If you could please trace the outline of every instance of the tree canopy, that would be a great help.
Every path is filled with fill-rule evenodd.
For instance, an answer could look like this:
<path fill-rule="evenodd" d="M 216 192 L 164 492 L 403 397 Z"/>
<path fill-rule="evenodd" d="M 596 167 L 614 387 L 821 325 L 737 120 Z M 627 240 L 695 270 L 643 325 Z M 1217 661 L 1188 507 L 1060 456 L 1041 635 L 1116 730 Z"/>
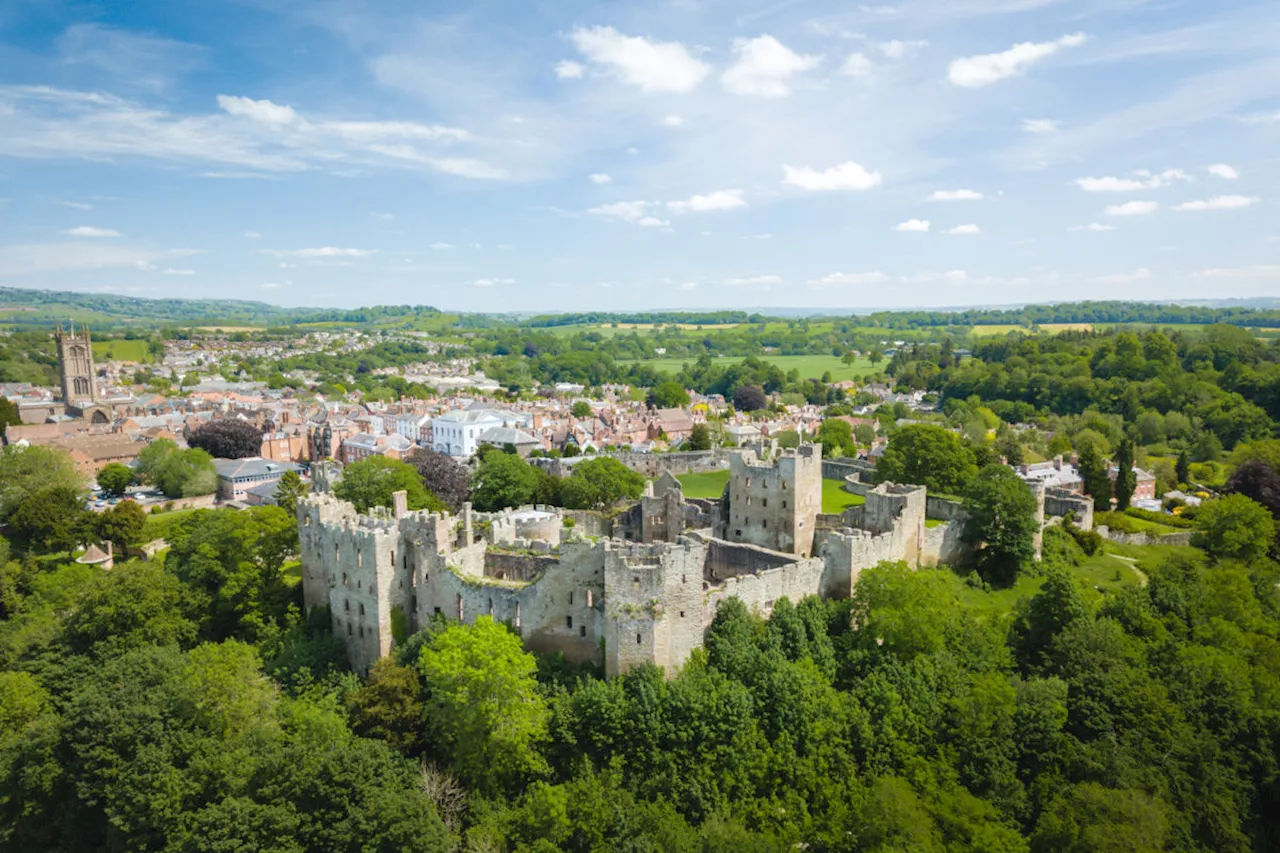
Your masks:
<path fill-rule="evenodd" d="M 190 447 L 205 450 L 211 457 L 218 458 L 235 459 L 256 457 L 261 455 L 262 431 L 252 423 L 235 418 L 216 418 L 194 429 L 187 440 Z"/>
<path fill-rule="evenodd" d="M 919 424 L 905 426 L 894 434 L 876 467 L 878 479 L 882 481 L 925 486 L 932 491 L 954 495 L 962 494 L 978 472 L 973 452 L 963 443 L 958 435 L 936 425 Z"/>
<path fill-rule="evenodd" d="M 446 509 L 443 502 L 427 490 L 415 466 L 406 462 L 382 456 L 373 456 L 347 465 L 333 491 L 336 496 L 352 503 L 358 512 L 366 512 L 373 506 L 390 507 L 393 502 L 393 493 L 404 490 L 407 494 L 407 509 L 412 510 L 427 509 L 437 511 Z"/>

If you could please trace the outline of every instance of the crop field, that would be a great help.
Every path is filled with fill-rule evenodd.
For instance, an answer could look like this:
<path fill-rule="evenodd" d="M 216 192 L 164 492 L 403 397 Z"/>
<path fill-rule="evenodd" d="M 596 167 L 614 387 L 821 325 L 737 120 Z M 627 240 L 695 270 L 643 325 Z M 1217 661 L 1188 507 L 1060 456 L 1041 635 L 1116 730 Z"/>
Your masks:
<path fill-rule="evenodd" d="M 147 363 L 152 361 L 146 340 L 106 340 L 91 342 L 95 360 L 114 360 Z"/>
<path fill-rule="evenodd" d="M 802 379 L 821 379 L 825 372 L 830 372 L 832 381 L 843 381 L 877 372 L 887 363 L 882 361 L 879 369 L 866 358 L 856 359 L 851 366 L 846 366 L 840 358 L 829 355 L 781 355 L 763 354 L 755 357 L 776 365 L 785 371 L 798 370 Z M 679 372 L 684 364 L 693 363 L 694 359 L 684 358 L 650 359 L 644 362 L 657 370 L 674 374 Z M 714 357 L 713 362 L 721 364 L 733 364 L 741 362 L 745 357 Z M 622 364 L 627 365 L 638 362 L 627 361 Z"/>

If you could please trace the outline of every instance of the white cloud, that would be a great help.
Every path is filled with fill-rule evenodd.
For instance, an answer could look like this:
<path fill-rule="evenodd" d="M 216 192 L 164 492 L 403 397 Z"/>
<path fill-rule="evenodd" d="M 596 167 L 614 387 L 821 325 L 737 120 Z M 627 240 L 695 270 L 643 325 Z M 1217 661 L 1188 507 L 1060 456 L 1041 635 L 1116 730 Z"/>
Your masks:
<path fill-rule="evenodd" d="M 1090 224 L 1072 226 L 1067 230 L 1071 231 L 1106 232 L 1117 230 L 1115 226 L 1096 223 L 1088 223 Z"/>
<path fill-rule="evenodd" d="M 887 57 L 893 59 L 899 59 L 914 51 L 928 46 L 929 42 L 925 41 L 912 41 L 890 40 L 892 41 L 883 42 L 878 45 L 882 53 Z"/>
<path fill-rule="evenodd" d="M 771 36 L 763 35 L 753 39 L 736 39 L 733 46 L 738 60 L 721 77 L 722 86 L 729 92 L 740 95 L 754 95 L 773 98 L 786 96 L 790 91 L 788 81 L 792 76 L 812 69 L 819 64 L 821 57 L 796 53 Z"/>
<path fill-rule="evenodd" d="M 216 98 L 218 106 L 228 114 L 275 126 L 285 125 L 297 121 L 298 115 L 294 109 L 286 105 L 279 105 L 269 100 L 255 100 L 247 97 L 218 94 Z"/>
<path fill-rule="evenodd" d="M 902 277 L 901 281 L 905 283 L 916 283 L 943 282 L 953 284 L 961 284 L 969 281 L 969 276 L 965 270 L 951 270 L 946 272 L 928 272 Z"/>
<path fill-rule="evenodd" d="M 446 242 L 439 241 L 431 244 L 430 248 L 434 250 L 446 250 L 455 248 L 454 244 Z"/>
<path fill-rule="evenodd" d="M 122 235 L 116 230 L 91 226 L 78 226 L 68 230 L 66 233 L 71 236 L 80 237 L 105 238 L 118 237 Z"/>
<path fill-rule="evenodd" d="M 516 280 L 509 278 L 482 278 L 474 281 L 472 286 L 479 287 L 489 287 L 497 285 L 505 285 L 514 284 Z"/>
<path fill-rule="evenodd" d="M 87 203 L 72 201 L 62 201 L 61 204 L 67 207 L 74 209 L 85 211 L 93 209 L 93 205 Z"/>
<path fill-rule="evenodd" d="M 1074 183 L 1086 192 L 1128 192 L 1168 187 L 1176 181 L 1193 181 L 1191 174 L 1179 169 L 1170 169 L 1157 174 L 1146 170 L 1140 170 L 1134 173 L 1138 177 L 1132 178 L 1122 178 L 1110 176 L 1102 177 L 1088 177 L 1076 179 Z"/>
<path fill-rule="evenodd" d="M 1107 214 L 1113 216 L 1134 216 L 1150 214 L 1158 210 L 1159 206 L 1158 202 L 1152 201 L 1131 201 L 1121 204 L 1108 206 L 1106 210 Z"/>
<path fill-rule="evenodd" d="M 623 82 L 649 92 L 687 93 L 696 88 L 711 71 L 710 66 L 692 56 L 683 44 L 676 42 L 658 42 L 639 37 L 627 36 L 610 27 L 575 28 L 571 38 L 578 50 L 594 63 L 607 67 Z"/>
<path fill-rule="evenodd" d="M 605 173 L 594 173 L 589 175 L 590 182 L 597 185 L 604 185 L 612 182 L 612 177 Z"/>
<path fill-rule="evenodd" d="M 927 232 L 931 229 L 929 220 L 912 219 L 894 226 L 893 230 L 900 232 Z"/>
<path fill-rule="evenodd" d="M 380 221 L 392 221 L 396 218 L 393 214 L 385 212 L 375 212 L 370 213 L 371 218 Z"/>
<path fill-rule="evenodd" d="M 1242 122 L 1248 124 L 1263 125 L 1280 123 L 1280 112 L 1272 113 L 1259 113 L 1243 115 L 1236 117 Z"/>
<path fill-rule="evenodd" d="M 698 287 L 698 283 L 690 281 L 679 284 L 677 289 L 683 291 L 690 291 L 694 290 Z"/>
<path fill-rule="evenodd" d="M 1129 284 L 1150 279 L 1152 276 L 1151 270 L 1144 268 L 1140 268 L 1131 273 L 1120 273 L 1097 277 L 1092 280 L 1097 282 L 1107 284 Z"/>
<path fill-rule="evenodd" d="M 261 239 L 261 234 L 257 232 L 253 231 L 246 231 L 243 236 L 248 239 Z"/>
<path fill-rule="evenodd" d="M 1223 195 L 1204 200 L 1197 200 L 1176 205 L 1173 209 L 1180 212 L 1200 212 L 1244 208 L 1260 202 L 1260 198 L 1237 195 Z"/>
<path fill-rule="evenodd" d="M 650 209 L 659 203 L 644 201 L 626 201 L 607 204 L 588 209 L 587 213 L 592 215 L 629 222 L 644 227 L 666 227 L 669 223 L 651 214 Z"/>
<path fill-rule="evenodd" d="M 1206 168 L 1210 174 L 1223 179 L 1230 180 L 1235 180 L 1239 178 L 1239 173 L 1237 169 L 1227 164 L 1214 164 Z"/>
<path fill-rule="evenodd" d="M 972 88 L 987 86 L 1004 79 L 1022 74 L 1033 64 L 1057 53 L 1062 49 L 1079 46 L 1087 40 L 1087 36 L 1079 33 L 1065 36 L 1055 41 L 1038 43 L 1025 42 L 1017 44 L 1003 52 L 956 59 L 949 65 L 949 80 L 956 85 Z"/>
<path fill-rule="evenodd" d="M 963 224 L 948 230 L 946 233 L 952 235 L 975 235 L 981 233 L 980 227 L 975 224 Z"/>
<path fill-rule="evenodd" d="M 670 223 L 655 216 L 643 216 L 635 223 L 643 227 L 666 227 Z"/>
<path fill-rule="evenodd" d="M 867 77 L 872 73 L 874 66 L 870 59 L 861 53 L 856 52 L 849 55 L 839 69 L 839 73 L 843 75 L 859 78 Z"/>
<path fill-rule="evenodd" d="M 665 117 L 662 121 L 662 125 L 669 127 L 680 127 L 684 122 L 682 117 L 673 114 Z"/>
<path fill-rule="evenodd" d="M 822 277 L 812 283 L 823 286 L 850 285 L 867 285 L 883 283 L 890 281 L 890 277 L 879 271 L 861 273 L 851 273 L 835 272 Z"/>
<path fill-rule="evenodd" d="M 162 270 L 162 274 L 170 276 L 191 276 L 196 274 L 196 271 L 191 269 L 165 268 L 167 269 Z"/>
<path fill-rule="evenodd" d="M 697 212 L 720 211 L 746 207 L 747 203 L 743 197 L 743 191 L 738 189 L 716 191 L 703 195 L 695 195 L 686 200 L 668 202 L 667 207 L 673 211 L 682 212 Z"/>
<path fill-rule="evenodd" d="M 813 191 L 852 190 L 865 190 L 878 186 L 883 182 L 879 172 L 870 172 L 856 162 L 848 161 L 821 171 L 808 167 L 797 168 L 787 165 L 783 165 L 784 175 L 783 183 L 803 189 Z"/>
<path fill-rule="evenodd" d="M 1218 268 L 1208 269 L 1195 273 L 1195 277 L 1214 278 L 1237 278 L 1241 279 L 1258 278 L 1268 279 L 1275 278 L 1280 279 L 1280 265 L 1255 265 L 1246 267 L 1230 268 Z"/>
<path fill-rule="evenodd" d="M 579 63 L 568 60 L 563 60 L 556 64 L 555 69 L 556 76 L 560 79 L 579 79 L 583 77 L 585 73 L 585 67 Z"/>
<path fill-rule="evenodd" d="M 266 253 L 279 257 L 316 258 L 355 257 L 362 257 L 375 254 L 377 250 L 353 248 L 326 247 L 307 248 L 292 250 L 262 250 Z"/>
<path fill-rule="evenodd" d="M 268 282 L 270 283 L 264 283 L 259 286 L 263 289 L 278 289 L 282 287 L 282 285 L 278 283 Z"/>
<path fill-rule="evenodd" d="M 784 279 L 780 276 L 773 274 L 764 274 L 755 276 L 728 278 L 724 280 L 724 284 L 738 286 L 748 286 L 752 285 L 759 286 L 769 286 L 783 283 Z"/>
<path fill-rule="evenodd" d="M 0 276 L 99 270 L 125 267 L 142 268 L 170 253 L 137 249 L 116 244 L 105 244 L 93 242 L 68 242 L 48 244 L 28 244 L 0 246 Z"/>
<path fill-rule="evenodd" d="M 1035 134 L 1046 134 L 1056 132 L 1060 126 L 1060 122 L 1055 120 L 1043 119 L 1024 119 L 1020 128 L 1025 132 Z"/>
<path fill-rule="evenodd" d="M 928 201 L 949 201 L 972 200 L 980 200 L 984 198 L 983 194 L 979 192 L 967 189 L 961 189 L 950 191 L 942 190 L 936 191 L 929 197 Z"/>
<path fill-rule="evenodd" d="M 484 180 L 498 180 L 508 177 L 507 171 L 479 160 L 468 158 L 411 158 L 407 157 L 404 159 L 416 159 L 420 162 L 431 166 L 442 172 L 462 177 Z"/>

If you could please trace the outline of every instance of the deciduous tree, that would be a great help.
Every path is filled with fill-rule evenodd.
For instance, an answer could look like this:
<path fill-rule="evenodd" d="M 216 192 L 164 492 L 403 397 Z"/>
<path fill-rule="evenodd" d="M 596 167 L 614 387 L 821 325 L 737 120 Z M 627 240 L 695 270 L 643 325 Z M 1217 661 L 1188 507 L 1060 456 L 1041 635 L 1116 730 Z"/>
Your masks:
<path fill-rule="evenodd" d="M 104 492 L 113 496 L 123 496 L 134 480 L 134 471 L 127 466 L 119 463 L 110 463 L 102 468 L 97 475 L 97 482 Z"/>
<path fill-rule="evenodd" d="M 932 491 L 950 494 L 962 494 L 978 470 L 973 453 L 956 434 L 936 425 L 908 425 L 899 430 L 892 438 L 877 466 L 877 477 L 880 481 L 927 486 Z"/>
<path fill-rule="evenodd" d="M 442 501 L 426 489 L 416 467 L 406 462 L 382 456 L 372 456 L 347 466 L 333 491 L 336 496 L 352 503 L 358 512 L 366 512 L 373 506 L 391 507 L 395 491 L 407 492 L 408 510 L 428 509 L 438 511 L 446 508 Z"/>
<path fill-rule="evenodd" d="M 1276 524 L 1270 512 L 1265 507 L 1242 494 L 1229 494 L 1217 499 L 1207 501 L 1200 507 L 1195 519 L 1196 530 L 1193 543 L 1219 558 L 1233 558 L 1247 561 L 1263 556 L 1271 546 L 1276 536 Z"/>
<path fill-rule="evenodd" d="M 459 512 L 470 495 L 470 475 L 466 467 L 448 455 L 423 447 L 418 447 L 410 451 L 405 460 L 416 468 L 427 490 L 434 494 L 452 511 Z"/>
<path fill-rule="evenodd" d="M 202 449 L 215 458 L 237 459 L 255 457 L 261 455 L 262 431 L 251 423 L 235 418 L 217 418 L 193 430 L 188 438 L 189 446 Z"/>
<path fill-rule="evenodd" d="M 1012 584 L 1018 574 L 1030 565 L 1034 557 L 1034 539 L 1038 525 L 1035 515 L 1036 501 L 1027 485 L 1007 466 L 997 464 L 984 467 L 974 479 L 965 493 L 964 507 L 968 515 L 962 535 L 964 541 L 978 549 L 977 560 L 980 573 L 988 582 L 1006 585 Z"/>

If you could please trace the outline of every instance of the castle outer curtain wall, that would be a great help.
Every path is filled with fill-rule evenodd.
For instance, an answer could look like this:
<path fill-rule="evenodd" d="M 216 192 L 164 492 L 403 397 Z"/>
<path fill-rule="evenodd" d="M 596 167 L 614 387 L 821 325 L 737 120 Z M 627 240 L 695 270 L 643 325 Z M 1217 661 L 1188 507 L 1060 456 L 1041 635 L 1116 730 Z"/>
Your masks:
<path fill-rule="evenodd" d="M 885 483 L 872 487 L 857 483 L 867 502 L 838 515 L 821 515 L 821 447 L 808 444 L 763 461 L 750 449 L 730 455 L 730 482 L 722 502 L 686 501 L 676 480 L 666 476 L 638 502 L 613 517 L 540 506 L 479 515 L 465 504 L 460 515 L 408 512 L 401 492 L 390 509 L 376 508 L 364 515 L 328 492 L 340 475 L 333 463 L 317 463 L 316 491 L 297 503 L 305 609 L 328 608 L 334 633 L 345 642 L 350 665 L 361 674 L 438 614 L 466 624 L 484 615 L 511 626 L 530 650 L 562 653 L 570 660 L 595 662 L 610 677 L 646 663 L 674 673 L 702 643 L 720 602 L 733 595 L 766 617 L 781 598 L 798 601 L 809 595 L 849 598 L 862 571 L 883 561 L 903 561 L 914 567 L 961 562 L 972 552 L 962 540 L 964 513 L 956 504 L 931 500 L 923 487 Z M 1076 506 L 1069 498 L 1050 496 L 1053 506 Z"/>

